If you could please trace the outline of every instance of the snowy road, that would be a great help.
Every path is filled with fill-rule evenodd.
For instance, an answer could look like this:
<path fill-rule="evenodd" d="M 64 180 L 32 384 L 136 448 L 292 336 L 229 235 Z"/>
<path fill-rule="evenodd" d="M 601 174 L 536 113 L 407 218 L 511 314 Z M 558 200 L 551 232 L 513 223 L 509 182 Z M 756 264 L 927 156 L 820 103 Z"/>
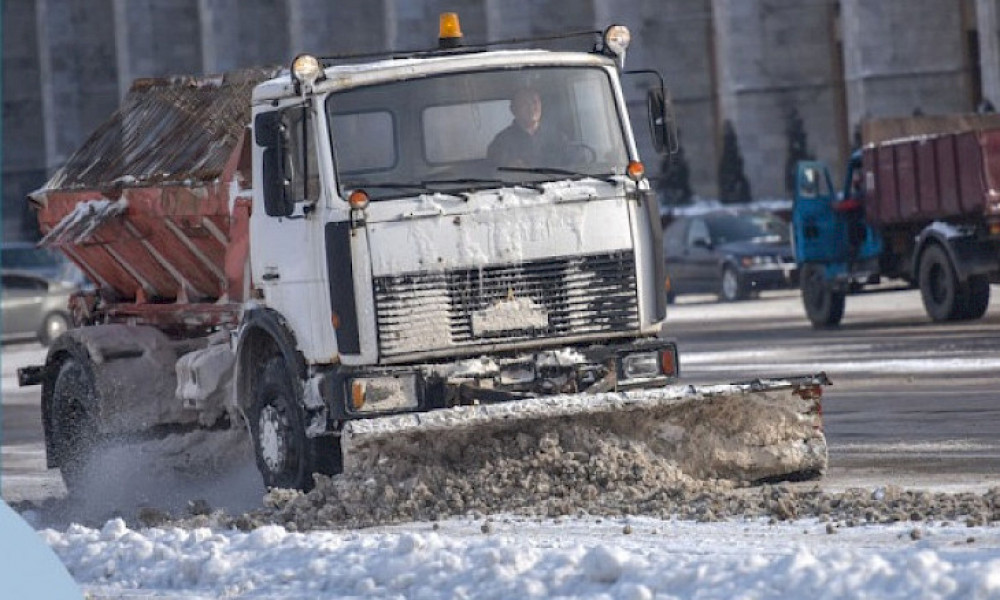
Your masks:
<path fill-rule="evenodd" d="M 216 530 L 130 529 L 121 521 L 92 520 L 105 513 L 80 511 L 90 526 L 61 527 L 42 534 L 86 589 L 98 598 L 184 597 L 189 598 L 460 597 L 751 598 L 817 597 L 942 598 L 1000 598 L 1000 527 L 961 522 L 904 522 L 854 527 L 811 519 L 774 523 L 758 520 L 699 523 L 643 517 L 540 519 L 496 515 L 491 522 L 470 517 L 365 530 L 298 534 L 273 526 L 248 533 Z M 1000 289 L 994 288 L 994 300 L 985 319 L 971 323 L 932 324 L 924 317 L 917 291 L 891 291 L 849 297 L 844 327 L 833 331 L 813 331 L 803 317 L 796 293 L 771 293 L 756 301 L 726 305 L 703 298 L 683 298 L 670 312 L 671 330 L 681 345 L 683 371 L 688 381 L 718 381 L 824 370 L 835 382 L 825 395 L 825 420 L 831 455 L 831 472 L 819 484 L 826 490 L 862 487 L 875 494 L 886 484 L 946 491 L 983 491 L 1000 483 Z M 44 470 L 36 391 L 13 388 L 13 367 L 43 356 L 38 346 L 22 345 L 3 348 L 3 498 L 10 500 L 51 498 L 63 494 L 58 476 Z M 257 491 L 251 474 L 224 485 L 231 501 L 245 504 Z M 217 481 L 205 481 L 186 493 L 206 495 Z M 149 499 L 136 496 L 115 501 L 141 503 Z M 224 495 L 212 505 L 226 506 Z"/>

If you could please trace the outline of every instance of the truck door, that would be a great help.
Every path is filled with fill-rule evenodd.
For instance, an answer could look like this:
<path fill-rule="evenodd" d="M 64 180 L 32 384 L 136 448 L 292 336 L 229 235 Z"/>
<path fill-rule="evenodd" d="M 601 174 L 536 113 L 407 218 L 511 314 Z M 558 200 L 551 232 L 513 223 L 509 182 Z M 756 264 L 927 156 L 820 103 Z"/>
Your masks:
<path fill-rule="evenodd" d="M 837 200 L 828 169 L 820 162 L 802 161 L 798 165 L 792 220 L 793 247 L 798 264 L 814 262 L 847 262 L 845 238 L 845 231 L 841 216 L 834 209 L 834 204 Z"/>
<path fill-rule="evenodd" d="M 310 100 L 255 115 L 254 134 L 260 158 L 255 164 L 255 190 L 254 211 L 251 221 L 251 262 L 254 284 L 262 290 L 267 305 L 281 314 L 295 333 L 300 348 L 309 359 L 323 355 L 331 330 L 325 279 L 325 248 L 323 224 L 319 214 L 323 206 L 320 164 L 317 153 L 321 143 L 315 123 L 315 110 Z"/>

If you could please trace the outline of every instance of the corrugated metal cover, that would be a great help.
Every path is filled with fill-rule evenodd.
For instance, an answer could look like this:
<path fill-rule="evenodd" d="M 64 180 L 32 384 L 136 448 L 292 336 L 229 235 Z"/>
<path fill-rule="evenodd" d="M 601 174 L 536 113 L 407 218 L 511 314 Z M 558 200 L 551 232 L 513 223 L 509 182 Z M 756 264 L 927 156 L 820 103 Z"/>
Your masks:
<path fill-rule="evenodd" d="M 95 131 L 83 145 L 37 194 L 54 190 L 104 189 L 119 186 L 126 187 L 215 180 L 221 173 L 250 118 L 251 96 L 254 85 L 277 75 L 277 68 L 236 71 L 219 76 L 142 79 L 135 81 L 118 111 Z"/>

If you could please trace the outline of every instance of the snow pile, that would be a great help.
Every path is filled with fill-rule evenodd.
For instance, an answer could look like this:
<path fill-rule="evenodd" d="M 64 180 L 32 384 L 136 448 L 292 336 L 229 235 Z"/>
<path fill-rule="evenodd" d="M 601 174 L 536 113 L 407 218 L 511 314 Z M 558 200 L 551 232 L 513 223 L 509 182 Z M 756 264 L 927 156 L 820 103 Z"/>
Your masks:
<path fill-rule="evenodd" d="M 592 427 L 560 427 L 561 436 L 549 430 L 549 425 L 534 423 L 504 434 L 477 439 L 479 443 L 443 444 L 440 453 L 411 455 L 407 460 L 385 460 L 369 468 L 331 478 L 317 477 L 317 487 L 307 494 L 286 490 L 273 490 L 264 501 L 275 510 L 251 517 L 253 525 L 273 520 L 298 530 L 347 526 L 355 527 L 415 520 L 431 520 L 474 512 L 489 513 L 513 511 L 534 515 L 557 516 L 573 514 L 583 510 L 615 515 L 647 513 L 667 504 L 669 496 L 707 489 L 730 489 L 732 482 L 702 482 L 685 475 L 675 463 L 630 442 Z"/>
<path fill-rule="evenodd" d="M 119 519 L 97 529 L 75 526 L 63 533 L 48 530 L 41 533 L 92 598 L 164 597 L 167 592 L 183 589 L 184 597 L 323 598 L 350 597 L 489 598 L 699 598 L 703 599 L 817 597 L 938 598 L 994 598 L 1000 595 L 1000 562 L 997 529 L 938 526 L 920 530 L 899 526 L 839 530 L 829 535 L 822 523 L 807 521 L 772 526 L 756 521 L 696 525 L 677 521 L 576 519 L 536 524 L 513 516 L 494 521 L 454 520 L 436 524 L 420 523 L 391 531 L 295 533 L 274 525 L 247 532 L 176 528 L 131 530 Z M 128 590 L 145 590 L 147 597 Z"/>

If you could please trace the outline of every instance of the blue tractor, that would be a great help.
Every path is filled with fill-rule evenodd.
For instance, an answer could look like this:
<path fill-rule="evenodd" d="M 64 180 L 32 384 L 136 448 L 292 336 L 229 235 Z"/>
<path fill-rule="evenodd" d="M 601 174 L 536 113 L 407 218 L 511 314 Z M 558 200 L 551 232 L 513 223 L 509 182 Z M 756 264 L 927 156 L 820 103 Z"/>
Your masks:
<path fill-rule="evenodd" d="M 827 167 L 821 162 L 803 161 L 798 163 L 792 221 L 793 249 L 800 272 L 800 285 L 803 303 L 809 319 L 816 328 L 837 326 L 843 317 L 847 293 L 865 284 L 878 282 L 880 274 L 879 261 L 883 251 L 883 240 L 879 230 L 867 223 L 863 198 L 862 156 L 859 150 L 849 160 L 842 191 L 836 190 Z"/>

